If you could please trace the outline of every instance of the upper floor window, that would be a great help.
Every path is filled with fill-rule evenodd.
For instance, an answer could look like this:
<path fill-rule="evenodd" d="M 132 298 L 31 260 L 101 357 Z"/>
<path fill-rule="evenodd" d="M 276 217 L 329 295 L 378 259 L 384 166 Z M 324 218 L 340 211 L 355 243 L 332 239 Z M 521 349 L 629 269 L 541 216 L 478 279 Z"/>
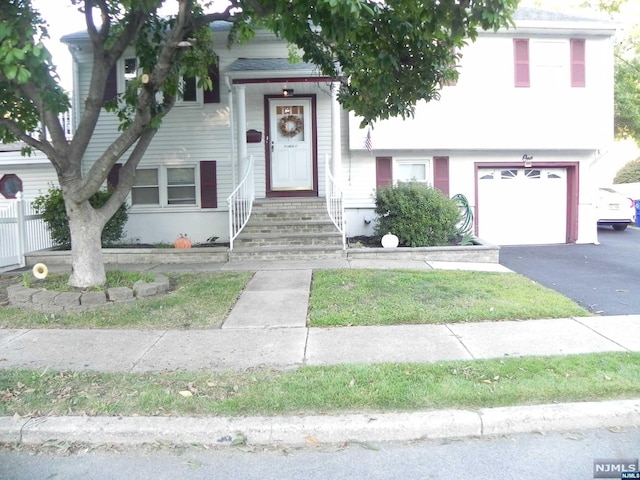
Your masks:
<path fill-rule="evenodd" d="M 564 89 L 568 84 L 567 41 L 562 39 L 548 38 L 536 39 L 530 42 L 530 74 L 531 86 L 551 90 Z"/>
<path fill-rule="evenodd" d="M 134 57 L 123 59 L 122 64 L 122 73 L 121 77 L 123 81 L 121 91 L 124 92 L 130 83 L 137 78 L 138 74 L 138 60 Z"/>
<path fill-rule="evenodd" d="M 554 39 L 514 39 L 514 87 L 528 87 L 532 86 L 549 88 L 569 85 L 573 87 L 586 87 L 586 66 L 585 39 L 572 39 L 568 40 Z M 569 58 L 567 58 L 567 49 L 569 49 Z"/>
<path fill-rule="evenodd" d="M 198 86 L 198 78 L 194 77 L 182 76 L 178 97 L 176 101 L 176 105 L 199 104 L 203 104 L 203 88 Z"/>
<path fill-rule="evenodd" d="M 197 85 L 199 80 L 197 77 L 182 76 L 178 97 L 176 101 L 176 105 L 191 105 L 213 103 L 220 103 L 219 71 L 218 64 L 214 64 L 209 67 L 208 74 L 212 81 L 213 86 L 213 90 L 205 90 Z M 125 92 L 129 83 L 137 78 L 141 73 L 138 59 L 135 57 L 124 57 L 119 60 L 114 68 L 109 74 L 105 91 L 104 100 L 107 101 L 115 98 L 117 94 Z"/>

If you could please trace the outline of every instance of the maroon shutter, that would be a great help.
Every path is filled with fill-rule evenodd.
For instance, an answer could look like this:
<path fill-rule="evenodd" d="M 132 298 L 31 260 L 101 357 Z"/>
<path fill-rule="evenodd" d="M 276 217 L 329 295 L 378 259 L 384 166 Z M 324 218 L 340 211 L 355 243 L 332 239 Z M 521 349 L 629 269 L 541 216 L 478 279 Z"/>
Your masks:
<path fill-rule="evenodd" d="M 201 201 L 201 208 L 217 208 L 217 184 L 216 161 L 200 161 L 200 179 Z"/>
<path fill-rule="evenodd" d="M 530 87 L 529 55 L 529 39 L 514 39 L 514 71 L 515 87 Z"/>
<path fill-rule="evenodd" d="M 586 87 L 585 56 L 585 39 L 571 39 L 570 42 L 571 80 L 571 87 Z"/>
<path fill-rule="evenodd" d="M 122 164 L 116 163 L 111 169 L 107 177 L 107 187 L 108 191 L 113 191 L 117 186 L 119 182 L 119 174 Z"/>
<path fill-rule="evenodd" d="M 449 157 L 444 156 L 442 157 L 434 157 L 434 187 L 440 190 L 445 195 L 449 196 Z"/>
<path fill-rule="evenodd" d="M 110 70 L 107 77 L 103 98 L 103 103 L 113 100 L 117 97 L 117 65 L 114 64 Z"/>
<path fill-rule="evenodd" d="M 208 67 L 208 74 L 212 81 L 212 90 L 204 89 L 203 96 L 204 103 L 220 103 L 220 82 L 219 67 L 217 63 Z"/>
<path fill-rule="evenodd" d="M 391 184 L 393 180 L 392 171 L 392 157 L 376 157 L 376 186 L 381 187 L 386 186 Z"/>

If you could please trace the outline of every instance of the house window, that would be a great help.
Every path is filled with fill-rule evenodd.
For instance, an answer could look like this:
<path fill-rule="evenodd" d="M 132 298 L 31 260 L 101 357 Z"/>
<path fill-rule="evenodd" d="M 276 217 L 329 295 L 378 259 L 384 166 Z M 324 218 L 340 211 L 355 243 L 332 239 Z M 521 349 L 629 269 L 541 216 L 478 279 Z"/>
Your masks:
<path fill-rule="evenodd" d="M 427 162 L 399 162 L 397 165 L 397 180 L 401 182 L 428 182 L 427 171 Z"/>
<path fill-rule="evenodd" d="M 571 79 L 571 87 L 586 87 L 586 81 L 585 43 L 585 39 L 571 39 L 570 44 Z"/>
<path fill-rule="evenodd" d="M 194 77 L 182 76 L 178 97 L 176 100 L 176 105 L 201 105 L 203 102 L 203 88 L 198 86 L 198 78 Z"/>
<path fill-rule="evenodd" d="M 134 182 L 131 191 L 131 205 L 136 206 L 157 206 L 161 207 L 181 205 L 197 205 L 196 170 L 195 166 L 182 166 L 178 167 L 164 166 L 151 168 L 140 168 L 136 170 Z"/>
<path fill-rule="evenodd" d="M 132 205 L 159 205 L 160 201 L 159 192 L 159 181 L 158 168 L 152 169 L 137 169 L 135 174 L 134 183 L 131 190 L 131 195 Z"/>
<path fill-rule="evenodd" d="M 15 199 L 18 193 L 23 191 L 23 186 L 22 181 L 17 174 L 4 174 L 0 180 L 0 193 L 7 199 Z"/>
<path fill-rule="evenodd" d="M 431 160 L 427 158 L 401 159 L 394 159 L 394 182 L 416 182 L 433 184 L 433 177 L 431 169 Z"/>
<path fill-rule="evenodd" d="M 567 55 L 567 44 L 566 40 L 549 39 L 538 39 L 530 43 L 530 78 L 531 84 L 536 88 L 556 91 L 566 85 L 568 72 Z"/>
<path fill-rule="evenodd" d="M 181 94 L 177 100 L 176 104 L 197 104 L 220 103 L 220 81 L 219 68 L 217 63 L 208 66 L 208 74 L 211 79 L 213 88 L 212 90 L 205 90 L 201 87 L 198 87 L 198 79 L 195 77 L 182 77 Z M 110 71 L 108 75 L 103 99 L 105 102 L 115 99 L 118 93 L 125 92 L 127 85 L 140 74 L 140 67 L 137 57 L 124 57 L 119 60 Z"/>
<path fill-rule="evenodd" d="M 118 80 L 117 91 L 120 93 L 124 93 L 126 90 L 129 84 L 137 78 L 139 73 L 138 59 L 135 57 L 125 57 L 120 60 L 118 64 Z"/>
<path fill-rule="evenodd" d="M 167 203 L 170 205 L 196 205 L 196 191 L 195 168 L 167 168 Z"/>
<path fill-rule="evenodd" d="M 529 51 L 529 39 L 514 39 L 514 77 L 515 87 L 530 87 Z"/>
<path fill-rule="evenodd" d="M 198 90 L 196 77 L 191 77 L 183 76 L 182 81 L 182 93 L 181 98 L 182 102 L 193 102 L 197 101 L 197 96 Z"/>

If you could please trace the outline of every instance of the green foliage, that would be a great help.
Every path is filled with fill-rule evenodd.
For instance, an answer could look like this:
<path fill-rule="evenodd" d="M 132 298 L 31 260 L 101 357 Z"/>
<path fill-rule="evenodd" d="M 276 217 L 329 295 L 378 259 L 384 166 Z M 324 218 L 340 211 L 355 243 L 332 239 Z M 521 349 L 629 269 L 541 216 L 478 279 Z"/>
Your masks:
<path fill-rule="evenodd" d="M 619 57 L 616 61 L 615 72 L 615 124 L 616 136 L 620 138 L 632 138 L 638 143 L 640 143 L 640 58 L 636 58 L 628 60 Z M 626 182 L 614 182 L 615 183 L 628 183 Z"/>
<path fill-rule="evenodd" d="M 614 184 L 631 183 L 640 182 L 640 158 L 636 159 L 636 160 L 629 162 L 622 167 L 616 174 L 613 181 Z"/>
<path fill-rule="evenodd" d="M 50 187 L 49 191 L 45 194 L 38 197 L 32 202 L 38 213 L 43 215 L 43 219 L 49 229 L 53 242 L 58 246 L 69 248 L 72 242 L 66 210 L 61 189 L 57 187 Z M 103 246 L 109 246 L 114 244 L 123 239 L 125 234 L 124 227 L 128 219 L 128 206 L 124 203 L 109 220 L 103 229 L 101 238 Z M 99 208 L 104 205 L 112 193 L 100 190 L 93 195 L 89 200 L 90 204 L 95 208 Z"/>
<path fill-rule="evenodd" d="M 155 0 L 70 0 L 85 17 L 90 41 L 82 54 L 92 56 L 92 73 L 82 100 L 83 110 L 70 147 L 56 115 L 69 109 L 69 99 L 60 86 L 49 52 L 43 47 L 42 40 L 47 37 L 46 22 L 33 7 L 31 0 L 2 0 L 0 4 L 0 142 L 13 142 L 19 139 L 29 148 L 39 149 L 45 153 L 57 172 L 60 185 L 76 199 L 87 199 L 101 187 L 114 164 L 120 162 L 129 179 L 180 92 L 183 77 L 198 77 L 200 86 L 212 87 L 207 68 L 217 61 L 211 33 L 212 21 L 228 21 L 233 25 L 227 38 L 227 46 L 253 38 L 257 29 L 266 29 L 302 52 L 299 56 L 291 50 L 289 55 L 316 64 L 320 74 L 340 81 L 338 97 L 344 108 L 362 117 L 363 125 L 379 118 L 413 115 L 416 101 L 437 99 L 440 86 L 456 78 L 459 47 L 476 38 L 479 31 L 509 26 L 519 0 L 437 0 L 395 0 L 388 2 L 369 0 L 317 0 L 313 1 L 269 0 L 234 0 L 224 12 L 205 13 L 205 8 L 211 6 L 211 0 L 180 1 L 177 14 L 166 16 L 157 11 L 166 2 Z M 116 116 L 121 135 L 106 142 L 105 151 L 85 155 L 103 109 L 109 73 L 126 51 L 135 51 L 142 74 L 128 83 L 126 91 L 107 106 Z M 96 271 L 76 276 L 77 268 L 71 281 L 76 285 L 88 286 L 105 275 Z M 132 182 L 120 181 L 114 194 L 121 201 L 128 193 Z M 66 217 L 60 199 L 57 212 L 53 214 L 53 225 L 62 226 Z M 75 224 L 91 219 L 70 209 Z M 59 244 L 68 244 L 71 240 L 57 228 Z M 111 214 L 119 202 L 104 206 L 105 213 Z M 39 125 L 43 125 L 50 136 L 40 135 Z M 91 238 L 89 243 L 97 246 L 98 238 Z M 107 234 L 107 243 L 118 237 Z"/>
<path fill-rule="evenodd" d="M 302 60 L 318 65 L 323 74 L 336 78 L 349 78 L 341 84 L 338 97 L 342 105 L 363 118 L 362 125 L 378 118 L 383 119 L 396 116 L 409 117 L 413 115 L 415 103 L 422 98 L 427 101 L 438 99 L 441 85 L 458 77 L 456 66 L 460 56 L 458 49 L 466 44 L 468 39 L 475 40 L 480 29 L 489 30 L 511 25 L 510 16 L 517 6 L 518 0 L 502 0 L 471 2 L 461 2 L 457 0 L 397 0 L 391 3 L 356 0 L 318 0 L 311 9 L 308 2 L 273 1 L 269 13 L 261 19 L 260 24 L 303 50 Z M 246 24 L 256 19 L 248 10 Z"/>
<path fill-rule="evenodd" d="M 163 118 L 168 112 L 168 106 L 182 94 L 182 78 L 187 77 L 198 77 L 198 86 L 210 91 L 214 88 L 212 80 L 209 76 L 208 67 L 217 63 L 211 32 L 208 23 L 192 31 L 186 42 L 189 46 L 182 49 L 175 60 L 171 65 L 166 79 L 158 85 L 153 85 L 154 74 L 166 43 L 168 34 L 176 25 L 176 18 L 160 15 L 155 11 L 149 14 L 138 35 L 131 44 L 136 51 L 141 73 L 138 78 L 128 82 L 126 91 L 105 105 L 107 111 L 115 112 L 120 122 L 119 130 L 123 131 L 130 126 L 137 112 L 138 97 L 142 89 L 153 89 L 158 93 L 152 97 L 150 109 L 152 115 L 151 126 L 155 128 L 159 127 Z M 191 14 L 195 17 L 202 17 L 202 8 L 197 4 Z M 142 82 L 142 74 L 146 74 L 148 83 Z M 123 26 L 118 24 L 116 31 L 122 30 Z"/>
<path fill-rule="evenodd" d="M 375 211 L 378 215 L 375 231 L 377 235 L 383 235 L 390 232 L 398 236 L 401 246 L 415 247 L 426 246 L 446 245 L 456 233 L 456 226 L 460 219 L 460 213 L 457 203 L 446 196 L 438 190 L 420 183 L 411 182 L 379 188 L 376 193 L 375 201 L 376 207 Z"/>
<path fill-rule="evenodd" d="M 19 129 L 26 132 L 36 131 L 40 117 L 38 106 L 22 87 L 28 84 L 42 101 L 42 108 L 55 114 L 66 111 L 69 106 L 69 100 L 67 96 L 56 82 L 57 78 L 50 54 L 42 42 L 48 35 L 45 23 L 38 13 L 32 10 L 29 0 L 11 0 L 2 2 L 0 13 L 0 119 L 11 122 Z M 17 141 L 17 134 L 0 121 L 0 142 L 5 143 Z"/>

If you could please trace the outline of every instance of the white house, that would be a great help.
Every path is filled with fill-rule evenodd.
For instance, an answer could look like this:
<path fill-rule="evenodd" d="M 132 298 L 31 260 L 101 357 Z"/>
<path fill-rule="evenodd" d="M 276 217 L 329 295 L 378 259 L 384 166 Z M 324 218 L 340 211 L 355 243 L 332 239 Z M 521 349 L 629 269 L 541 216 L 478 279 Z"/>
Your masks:
<path fill-rule="evenodd" d="M 439 101 L 418 105 L 414 120 L 394 119 L 375 123 L 372 129 L 360 129 L 359 119 L 339 108 L 332 79 L 323 77 L 313 65 L 287 63 L 287 45 L 268 32 L 259 32 L 252 42 L 228 50 L 220 47 L 215 92 L 204 92 L 193 85 L 167 117 L 140 164 L 132 192 L 128 236 L 144 242 L 172 241 L 178 233 L 186 233 L 197 242 L 214 235 L 228 241 L 230 233 L 227 199 L 250 166 L 251 186 L 256 199 L 325 197 L 328 169 L 343 190 L 347 237 L 373 233 L 373 194 L 377 185 L 411 179 L 427 182 L 449 195 L 463 194 L 474 212 L 474 233 L 494 244 L 590 243 L 598 240 L 592 203 L 597 186 L 589 174 L 592 166 L 613 141 L 613 24 L 606 22 L 521 7 L 515 15 L 516 28 L 483 33 L 463 50 L 458 83 L 443 87 Z M 80 112 L 91 69 L 90 43 L 84 32 L 63 37 L 74 56 L 74 112 Z M 85 157 L 85 168 L 112 140 L 118 131 L 115 116 L 104 113 Z M 127 77 L 137 72 L 135 52 L 120 60 L 108 94 L 123 90 Z M 225 45 L 228 24 L 214 24 L 212 31 L 218 45 Z"/>

